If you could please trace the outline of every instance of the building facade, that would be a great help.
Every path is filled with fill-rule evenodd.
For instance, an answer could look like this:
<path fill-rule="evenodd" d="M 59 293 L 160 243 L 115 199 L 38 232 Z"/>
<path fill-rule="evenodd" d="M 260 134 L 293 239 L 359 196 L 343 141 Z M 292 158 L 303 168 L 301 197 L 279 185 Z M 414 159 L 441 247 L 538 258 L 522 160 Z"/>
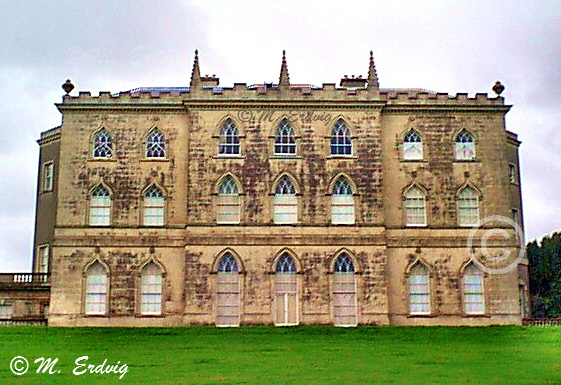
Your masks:
<path fill-rule="evenodd" d="M 57 106 L 62 115 L 62 125 L 41 134 L 34 267 L 36 273 L 51 273 L 49 324 L 60 326 L 156 326 L 206 324 L 233 326 L 248 324 L 333 324 L 347 327 L 362 324 L 471 325 L 520 323 L 527 306 L 527 269 L 524 258 L 517 267 L 499 275 L 482 268 L 472 256 L 519 254 L 520 246 L 512 227 L 496 221 L 477 227 L 482 219 L 492 216 L 512 218 L 522 226 L 517 136 L 505 129 L 505 115 L 510 108 L 499 95 L 503 86 L 496 85 L 497 96 L 458 94 L 454 96 L 417 89 L 380 89 L 371 53 L 368 77 L 344 77 L 339 85 L 291 85 L 284 52 L 278 84 L 220 86 L 216 76 L 201 76 L 196 52 L 189 88 L 141 88 L 116 94 L 83 92 L 70 96 L 73 87 L 69 80 L 63 87 L 67 93 Z"/>

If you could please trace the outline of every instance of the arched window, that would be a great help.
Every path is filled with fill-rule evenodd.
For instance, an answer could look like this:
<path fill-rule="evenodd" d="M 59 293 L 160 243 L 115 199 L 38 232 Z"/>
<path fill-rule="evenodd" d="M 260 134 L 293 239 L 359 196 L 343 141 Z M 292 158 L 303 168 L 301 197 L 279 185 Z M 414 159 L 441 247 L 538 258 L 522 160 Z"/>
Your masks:
<path fill-rule="evenodd" d="M 421 189 L 415 186 L 406 191 L 405 198 L 405 218 L 407 226 L 426 226 L 425 195 Z"/>
<path fill-rule="evenodd" d="M 162 273 L 160 267 L 153 262 L 150 262 L 143 267 L 141 271 L 141 278 L 140 309 L 140 313 L 144 315 L 160 315 L 162 312 Z"/>
<path fill-rule="evenodd" d="M 165 157 L 165 142 L 164 135 L 157 129 L 153 129 L 150 133 L 147 138 L 146 145 L 146 157 L 149 158 L 154 157 L 158 157 L 162 158 Z"/>
<path fill-rule="evenodd" d="M 474 138 L 467 130 L 463 129 L 456 137 L 455 151 L 455 155 L 457 160 L 474 160 L 476 155 L 475 150 L 475 143 Z"/>
<path fill-rule="evenodd" d="M 479 194 L 472 187 L 467 186 L 463 189 L 462 189 L 458 195 L 458 222 L 460 226 L 473 226 L 479 224 Z"/>
<path fill-rule="evenodd" d="M 333 224 L 355 224 L 355 213 L 353 193 L 351 185 L 345 177 L 341 176 L 337 180 L 333 188 L 332 194 L 331 213 L 331 220 Z"/>
<path fill-rule="evenodd" d="M 464 269 L 463 278 L 463 288 L 464 308 L 466 314 L 485 314 L 485 303 L 483 281 L 483 272 L 472 263 L 471 263 Z"/>
<path fill-rule="evenodd" d="M 276 131 L 275 139 L 274 152 L 276 154 L 284 155 L 287 154 L 296 154 L 296 144 L 294 131 L 285 117 L 280 123 Z"/>
<path fill-rule="evenodd" d="M 331 142 L 331 155 L 352 155 L 352 141 L 349 129 L 343 120 L 339 119 L 335 124 L 332 131 Z"/>
<path fill-rule="evenodd" d="M 227 252 L 219 259 L 217 270 L 217 297 L 216 326 L 238 326 L 240 322 L 240 284 L 238 270 L 238 266 L 235 259 L 231 253 Z"/>
<path fill-rule="evenodd" d="M 298 205 L 297 201 L 296 190 L 289 177 L 285 175 L 278 181 L 274 198 L 274 223 L 279 224 L 288 224 L 297 223 L 298 217 Z"/>
<path fill-rule="evenodd" d="M 107 272 L 104 266 L 97 261 L 90 265 L 86 272 L 86 286 L 85 309 L 85 315 L 105 315 L 107 311 Z"/>
<path fill-rule="evenodd" d="M 218 269 L 217 267 L 218 272 L 222 272 L 229 273 L 238 272 L 238 268 L 237 263 L 234 257 L 229 253 L 225 253 L 221 258 L 218 264 Z"/>
<path fill-rule="evenodd" d="M 428 267 L 418 262 L 410 269 L 409 278 L 409 284 L 410 314 L 430 314 L 430 279 Z"/>
<path fill-rule="evenodd" d="M 412 130 L 408 131 L 404 138 L 403 155 L 405 160 L 423 160 L 423 144 L 420 136 L 415 130 L 411 129 Z"/>
<path fill-rule="evenodd" d="M 298 324 L 298 304 L 296 266 L 292 257 L 286 252 L 281 255 L 276 264 L 275 285 L 275 325 L 294 325 Z"/>
<path fill-rule="evenodd" d="M 157 186 L 153 185 L 144 192 L 143 223 L 146 226 L 164 226 L 164 216 L 165 212 L 164 207 L 164 197 L 162 192 Z"/>
<path fill-rule="evenodd" d="M 217 223 L 222 224 L 231 224 L 240 222 L 240 199 L 238 186 L 231 176 L 225 176 L 223 179 L 219 187 L 217 203 Z"/>
<path fill-rule="evenodd" d="M 233 121 L 230 118 L 226 119 L 222 128 L 220 132 L 220 136 L 219 155 L 240 155 L 240 146 L 238 132 L 236 127 Z"/>
<path fill-rule="evenodd" d="M 346 252 L 342 252 L 336 259 L 334 263 L 333 288 L 333 304 L 334 326 L 356 326 L 358 322 L 357 307 L 356 288 L 355 269 L 352 261 Z"/>
<path fill-rule="evenodd" d="M 101 129 L 96 133 L 94 137 L 93 148 L 93 158 L 108 158 L 112 157 L 112 139 L 109 133 L 105 129 Z"/>
<path fill-rule="evenodd" d="M 279 273 L 295 273 L 296 271 L 296 266 L 292 257 L 286 252 L 282 254 L 282 255 L 277 262 L 276 268 L 276 272 Z"/>
<path fill-rule="evenodd" d="M 91 192 L 90 200 L 89 221 L 89 226 L 109 226 L 111 219 L 111 198 L 109 192 L 104 186 L 100 185 Z"/>

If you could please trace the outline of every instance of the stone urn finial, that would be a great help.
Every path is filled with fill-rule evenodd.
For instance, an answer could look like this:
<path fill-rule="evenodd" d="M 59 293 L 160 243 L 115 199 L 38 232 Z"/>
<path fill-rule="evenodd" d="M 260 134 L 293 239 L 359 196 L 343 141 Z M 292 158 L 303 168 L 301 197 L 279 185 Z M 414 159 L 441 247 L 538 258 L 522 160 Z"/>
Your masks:
<path fill-rule="evenodd" d="M 501 83 L 501 82 L 497 80 L 492 88 L 492 89 L 499 97 L 502 92 L 503 92 L 505 88 Z"/>
<path fill-rule="evenodd" d="M 70 79 L 67 79 L 65 83 L 62 85 L 62 89 L 66 92 L 67 95 L 74 89 L 74 85 L 72 84 Z"/>

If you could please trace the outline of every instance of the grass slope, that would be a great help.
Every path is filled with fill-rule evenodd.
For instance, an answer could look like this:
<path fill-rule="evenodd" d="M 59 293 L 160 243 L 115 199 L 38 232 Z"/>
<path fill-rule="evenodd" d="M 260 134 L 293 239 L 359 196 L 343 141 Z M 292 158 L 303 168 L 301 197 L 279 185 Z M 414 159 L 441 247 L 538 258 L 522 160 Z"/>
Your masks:
<path fill-rule="evenodd" d="M 561 327 L 512 327 L 460 328 L 362 327 L 345 329 L 322 326 L 303 326 L 293 328 L 251 327 L 228 329 L 201 327 L 158 329 L 79 328 L 73 329 L 26 327 L 0 327 L 0 384 L 270 384 L 455 384 L 540 384 L 561 384 Z M 115 373 L 74 375 L 75 359 L 85 355 L 89 356 L 88 364 L 100 365 L 107 358 L 107 365 L 128 364 L 128 370 L 121 381 Z M 58 358 L 56 374 L 36 373 L 38 366 L 33 361 L 40 357 Z M 10 362 L 14 356 L 25 356 L 31 366 L 26 374 L 17 377 L 10 371 Z"/>

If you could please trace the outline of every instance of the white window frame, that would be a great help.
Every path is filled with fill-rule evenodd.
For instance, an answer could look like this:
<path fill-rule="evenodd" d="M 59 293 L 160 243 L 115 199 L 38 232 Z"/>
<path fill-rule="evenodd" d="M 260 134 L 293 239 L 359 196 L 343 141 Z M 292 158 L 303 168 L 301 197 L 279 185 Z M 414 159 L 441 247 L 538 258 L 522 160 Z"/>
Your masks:
<path fill-rule="evenodd" d="M 296 156 L 297 152 L 296 143 L 296 136 L 294 128 L 290 124 L 286 118 L 281 120 L 281 121 L 275 131 L 275 136 L 273 146 L 274 146 L 273 151 L 274 155 L 281 156 Z M 281 151 L 277 151 L 278 148 Z"/>
<path fill-rule="evenodd" d="M 102 128 L 95 133 L 93 138 L 92 153 L 92 157 L 95 159 L 107 159 L 113 157 L 113 143 L 111 135 L 106 129 Z M 98 138 L 103 135 L 106 140 L 98 142 Z M 103 155 L 96 155 L 96 152 L 99 152 Z"/>
<path fill-rule="evenodd" d="M 111 202 L 112 198 L 110 190 L 106 187 L 102 185 L 99 185 L 90 192 L 89 220 L 89 226 L 111 226 Z M 97 193 L 102 191 L 101 190 L 105 191 L 108 195 L 98 196 L 93 195 Z"/>
<path fill-rule="evenodd" d="M 163 275 L 160 267 L 155 262 L 150 262 L 142 268 L 140 278 L 140 315 L 161 315 L 162 313 Z"/>
<path fill-rule="evenodd" d="M 429 269 L 424 265 L 420 263 L 417 263 L 411 267 L 409 274 L 409 311 L 411 315 L 431 315 L 431 281 Z"/>
<path fill-rule="evenodd" d="M 413 186 L 406 191 L 404 198 L 405 220 L 406 226 L 411 227 L 423 227 L 427 225 L 426 202 L 426 195 L 418 186 Z"/>
<path fill-rule="evenodd" d="M 456 160 L 475 160 L 476 156 L 475 137 L 467 130 L 464 129 L 456 135 L 455 140 L 455 156 Z M 460 137 L 470 138 L 471 140 L 464 141 L 464 139 L 460 140 Z"/>
<path fill-rule="evenodd" d="M 146 145 L 145 152 L 146 158 L 150 158 L 163 159 L 166 157 L 166 143 L 164 134 L 158 129 L 154 127 L 149 133 L 146 138 Z"/>
<path fill-rule="evenodd" d="M 238 183 L 230 176 L 223 178 L 218 189 L 218 194 L 216 204 L 216 218 L 217 224 L 239 224 L 241 215 L 240 204 L 240 197 Z"/>
<path fill-rule="evenodd" d="M 86 315 L 107 315 L 108 276 L 108 273 L 106 268 L 100 263 L 96 261 L 88 267 L 86 274 L 85 297 L 84 306 L 84 311 Z"/>
<path fill-rule="evenodd" d="M 164 193 L 161 188 L 155 185 L 152 185 L 146 189 L 143 194 L 143 226 L 159 227 L 163 227 L 165 224 L 165 198 Z M 161 196 L 148 197 L 148 194 L 152 195 L 157 193 Z"/>
<path fill-rule="evenodd" d="M 423 145 L 422 138 L 416 130 L 412 129 L 405 134 L 403 145 L 403 160 L 423 160 Z"/>
<path fill-rule="evenodd" d="M 331 201 L 331 220 L 332 224 L 355 224 L 355 205 L 353 191 L 351 184 L 345 177 L 340 177 L 335 183 L 333 187 Z"/>
<path fill-rule="evenodd" d="M 43 244 L 38 246 L 37 251 L 37 265 L 38 273 L 48 273 L 49 271 L 50 248 L 50 244 Z"/>
<path fill-rule="evenodd" d="M 48 161 L 50 162 L 46 162 L 43 166 L 43 191 L 47 192 L 52 191 L 53 191 L 54 187 L 54 162 L 52 161 Z"/>
<path fill-rule="evenodd" d="M 471 263 L 464 270 L 462 286 L 463 286 L 463 292 L 464 312 L 468 315 L 481 315 L 485 314 L 485 302 L 484 279 L 484 273 Z"/>
<path fill-rule="evenodd" d="M 298 222 L 298 198 L 296 194 L 296 188 L 293 182 L 287 176 L 283 176 L 277 183 L 277 184 L 273 201 L 274 223 L 277 224 L 294 224 Z"/>
<path fill-rule="evenodd" d="M 231 118 L 227 118 L 224 122 L 220 130 L 218 152 L 218 156 L 223 157 L 235 157 L 240 156 L 241 152 L 241 146 L 239 132 L 235 124 Z M 231 142 L 229 141 L 231 138 Z"/>
<path fill-rule="evenodd" d="M 466 185 L 458 194 L 457 202 L 458 218 L 458 222 L 459 226 L 475 226 L 479 224 L 480 217 L 479 202 L 479 193 L 474 189 Z M 473 194 L 468 197 L 463 194 L 468 191 L 471 191 Z"/>
<path fill-rule="evenodd" d="M 331 156 L 335 156 L 348 157 L 353 156 L 353 142 L 350 130 L 346 122 L 342 119 L 338 119 L 334 126 L 332 130 L 330 144 L 330 152 Z"/>

